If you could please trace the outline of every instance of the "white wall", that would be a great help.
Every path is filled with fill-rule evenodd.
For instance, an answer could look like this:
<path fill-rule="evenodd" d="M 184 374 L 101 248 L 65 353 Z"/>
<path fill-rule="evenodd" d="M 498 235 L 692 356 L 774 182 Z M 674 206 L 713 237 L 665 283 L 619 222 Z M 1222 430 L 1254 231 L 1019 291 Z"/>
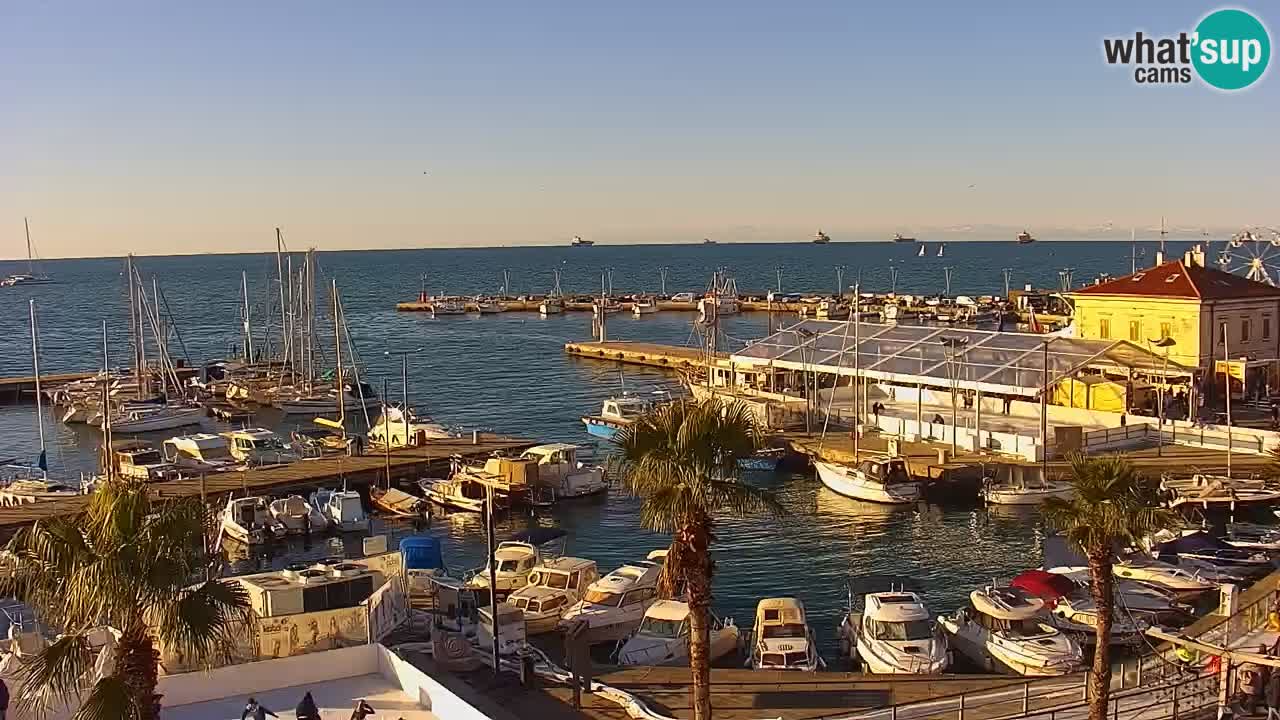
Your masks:
<path fill-rule="evenodd" d="M 378 645 L 362 645 L 258 662 L 226 666 L 206 672 L 194 672 L 162 676 L 159 680 L 158 691 L 164 695 L 163 704 L 167 708 L 223 698 L 230 695 L 249 696 L 280 688 L 319 684 L 327 681 L 379 672 Z"/>
<path fill-rule="evenodd" d="M 488 716 L 468 703 L 431 677 L 383 646 L 377 644 L 377 660 L 380 673 L 391 682 L 398 685 L 405 694 L 416 699 L 423 708 L 429 710 L 436 716 L 450 720 L 489 720 Z"/>

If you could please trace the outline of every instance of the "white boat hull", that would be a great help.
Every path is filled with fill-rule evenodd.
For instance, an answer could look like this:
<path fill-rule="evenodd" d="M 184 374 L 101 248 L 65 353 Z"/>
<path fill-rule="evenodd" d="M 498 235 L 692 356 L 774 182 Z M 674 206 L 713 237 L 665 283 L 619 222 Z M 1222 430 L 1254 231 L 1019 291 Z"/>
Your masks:
<path fill-rule="evenodd" d="M 1010 487 L 987 487 L 982 489 L 981 494 L 986 503 L 999 505 L 1030 506 L 1037 506 L 1050 498 L 1070 499 L 1075 492 L 1069 485 L 1051 484 L 1047 487 L 1030 487 L 1026 488 Z"/>
<path fill-rule="evenodd" d="M 859 476 L 853 469 L 840 465 L 822 462 L 814 462 L 819 479 L 824 486 L 836 493 L 859 500 L 884 504 L 904 505 L 913 504 L 921 500 L 922 494 L 920 483 L 916 482 L 898 483 L 888 486 L 879 483 L 869 482 Z"/>
<path fill-rule="evenodd" d="M 338 414 L 337 398 L 297 398 L 299 399 L 277 401 L 276 406 L 283 414 L 314 415 Z M 362 403 L 359 398 L 348 396 L 345 401 L 344 406 L 346 410 L 372 409 L 380 406 L 381 401 L 376 398 L 366 398 Z"/>
<path fill-rule="evenodd" d="M 544 301 L 539 306 L 539 313 L 544 316 L 563 313 L 564 309 L 562 304 L 556 303 L 548 303 Z"/>
<path fill-rule="evenodd" d="M 171 430 L 189 426 L 201 424 L 204 412 L 199 408 L 173 408 L 150 414 L 142 415 L 132 419 L 125 418 L 113 419 L 111 423 L 111 431 L 121 433 L 144 433 Z"/>

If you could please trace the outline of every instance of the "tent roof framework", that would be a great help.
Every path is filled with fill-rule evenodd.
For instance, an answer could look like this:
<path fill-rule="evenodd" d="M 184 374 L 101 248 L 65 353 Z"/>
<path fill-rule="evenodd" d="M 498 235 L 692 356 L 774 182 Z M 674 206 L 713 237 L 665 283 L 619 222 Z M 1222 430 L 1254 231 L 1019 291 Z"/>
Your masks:
<path fill-rule="evenodd" d="M 1191 377 L 1194 371 L 1131 341 L 1088 340 L 1061 336 L 958 328 L 843 321 L 803 320 L 751 344 L 730 357 L 732 363 L 851 376 L 857 375 L 900 384 L 935 386 L 1023 396 L 1036 396 L 1045 385 L 1052 385 L 1085 369 L 1122 374 L 1135 373 L 1172 377 Z"/>

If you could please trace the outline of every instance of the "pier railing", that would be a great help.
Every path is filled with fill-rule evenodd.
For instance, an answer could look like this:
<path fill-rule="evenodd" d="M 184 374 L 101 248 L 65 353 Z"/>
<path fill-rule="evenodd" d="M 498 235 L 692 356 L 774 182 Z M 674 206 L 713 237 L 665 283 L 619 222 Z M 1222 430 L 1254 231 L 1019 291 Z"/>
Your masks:
<path fill-rule="evenodd" d="M 1145 420 L 1124 426 L 1107 428 L 1085 432 L 1083 436 L 1083 444 L 1086 449 L 1118 449 L 1133 444 L 1149 444 L 1159 440 L 1168 445 L 1180 445 L 1225 451 L 1230 447 L 1235 452 L 1254 454 L 1264 454 L 1267 450 L 1267 438 L 1256 430 L 1202 425 L 1192 426 L 1168 424 L 1163 429 Z"/>

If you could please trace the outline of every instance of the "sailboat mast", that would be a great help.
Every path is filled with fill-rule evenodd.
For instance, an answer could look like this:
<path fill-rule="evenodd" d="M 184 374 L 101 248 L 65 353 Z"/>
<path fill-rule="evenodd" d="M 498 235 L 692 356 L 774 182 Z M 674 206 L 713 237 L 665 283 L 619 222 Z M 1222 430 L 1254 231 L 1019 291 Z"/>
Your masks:
<path fill-rule="evenodd" d="M 110 398 L 109 387 L 110 383 L 109 366 L 109 355 L 107 325 L 107 320 L 102 321 L 104 367 L 102 403 L 103 412 L 102 431 L 103 455 L 102 454 L 103 468 L 108 482 L 112 480 L 114 475 L 111 454 L 111 419 L 112 415 L 109 402 Z"/>
<path fill-rule="evenodd" d="M 250 311 L 250 306 L 247 288 L 247 275 L 245 271 L 242 271 L 243 311 L 243 319 L 242 326 L 246 347 L 246 361 L 251 364 L 254 362 L 253 353 L 253 344 L 251 332 Z"/>
<path fill-rule="evenodd" d="M 26 238 L 26 243 L 28 259 L 28 274 L 34 277 L 35 271 L 32 246 L 30 236 L 28 219 L 24 216 L 24 227 Z"/>
<path fill-rule="evenodd" d="M 280 228 L 276 227 L 276 234 L 277 247 L 276 251 L 277 271 L 277 279 L 279 290 L 281 329 L 281 358 L 287 365 L 288 359 L 288 335 L 286 329 L 286 320 L 285 283 L 283 267 L 282 246 L 282 238 Z"/>
<path fill-rule="evenodd" d="M 339 414 L 339 424 L 343 425 L 345 430 L 345 385 L 343 377 L 343 369 L 341 355 L 341 330 L 342 322 L 340 316 L 340 310 L 336 278 L 332 280 L 331 290 L 333 305 L 333 314 L 335 345 L 336 379 L 337 395 L 337 407 Z"/>
<path fill-rule="evenodd" d="M 43 419 L 43 403 L 40 379 L 38 334 L 34 299 L 29 301 L 32 346 L 32 354 L 35 388 L 40 445 L 40 464 L 43 476 L 47 477 L 45 454 L 46 450 L 46 443 Z"/>
<path fill-rule="evenodd" d="M 135 304 L 136 300 L 134 282 L 133 257 L 129 253 L 126 264 L 126 272 L 128 285 L 129 305 L 130 335 L 133 355 L 131 363 L 133 367 L 136 391 L 140 399 L 143 397 L 142 371 L 138 324 Z"/>

